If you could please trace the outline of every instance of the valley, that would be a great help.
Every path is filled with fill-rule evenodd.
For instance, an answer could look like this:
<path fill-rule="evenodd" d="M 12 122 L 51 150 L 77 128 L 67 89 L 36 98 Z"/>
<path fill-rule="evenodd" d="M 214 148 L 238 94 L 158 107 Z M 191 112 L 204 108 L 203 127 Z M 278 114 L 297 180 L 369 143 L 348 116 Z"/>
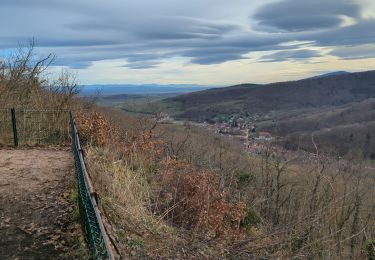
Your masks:
<path fill-rule="evenodd" d="M 146 115 L 150 117 L 160 113 L 169 120 L 186 121 L 200 123 L 209 128 L 215 127 L 217 132 L 222 128 L 229 127 L 236 131 L 243 130 L 245 134 L 255 124 L 259 132 L 266 132 L 278 139 L 278 144 L 288 150 L 303 150 L 314 153 L 315 149 L 310 137 L 314 135 L 316 143 L 320 149 L 338 156 L 351 156 L 359 153 L 365 158 L 371 159 L 375 158 L 375 106 L 375 70 L 367 72 L 330 74 L 326 76 L 310 78 L 298 81 L 277 83 L 265 85 L 244 84 L 231 87 L 217 88 L 180 95 L 172 94 L 168 97 L 162 96 L 128 96 L 124 99 L 117 95 L 104 98 L 110 101 L 101 104 L 118 108 L 136 115 Z"/>

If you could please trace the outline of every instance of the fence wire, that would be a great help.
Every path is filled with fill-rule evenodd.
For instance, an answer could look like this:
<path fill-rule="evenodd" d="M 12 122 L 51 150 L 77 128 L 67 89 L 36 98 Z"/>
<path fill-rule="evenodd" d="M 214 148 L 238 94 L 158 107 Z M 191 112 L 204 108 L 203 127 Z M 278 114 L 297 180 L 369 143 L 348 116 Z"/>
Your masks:
<path fill-rule="evenodd" d="M 12 145 L 14 142 L 12 126 L 11 111 L 10 109 L 1 109 L 0 112 L 0 145 Z"/>
<path fill-rule="evenodd" d="M 12 120 L 11 109 L 0 109 L 0 145 L 6 146 L 14 144 L 14 123 L 16 126 L 16 132 L 18 139 L 18 144 L 27 146 L 42 145 L 61 145 L 69 142 L 69 112 L 61 110 L 43 110 L 21 109 L 14 109 L 15 116 L 15 120 L 13 123 Z"/>
<path fill-rule="evenodd" d="M 79 208 L 81 216 L 82 225 L 89 247 L 92 259 L 113 259 L 108 240 L 97 208 L 96 197 L 92 190 L 84 162 L 77 129 L 74 120 L 72 113 L 70 113 L 71 138 L 72 140 L 72 150 L 74 155 L 76 172 L 78 185 L 79 203 Z"/>

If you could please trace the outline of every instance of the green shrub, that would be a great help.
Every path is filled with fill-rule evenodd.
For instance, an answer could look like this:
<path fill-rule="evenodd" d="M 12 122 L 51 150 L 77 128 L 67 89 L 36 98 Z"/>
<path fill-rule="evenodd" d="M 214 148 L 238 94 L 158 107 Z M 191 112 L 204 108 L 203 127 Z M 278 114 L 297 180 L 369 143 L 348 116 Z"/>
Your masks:
<path fill-rule="evenodd" d="M 365 248 L 366 256 L 367 256 L 369 260 L 375 260 L 375 240 L 369 240 L 368 241 L 367 240 L 365 244 Z"/>
<path fill-rule="evenodd" d="M 239 184 L 242 185 L 247 185 L 251 184 L 255 182 L 256 177 L 255 173 L 251 172 L 240 171 L 235 173 L 236 176 Z"/>
<path fill-rule="evenodd" d="M 252 227 L 260 223 L 261 222 L 261 218 L 257 212 L 252 208 L 248 206 L 246 208 L 246 215 L 244 219 L 242 221 L 240 226 L 248 232 L 249 232 L 251 228 Z"/>
<path fill-rule="evenodd" d="M 294 237 L 291 242 L 291 246 L 293 251 L 295 252 L 302 248 L 306 243 L 307 241 L 307 235 L 303 235 L 303 236 Z"/>
<path fill-rule="evenodd" d="M 74 208 L 72 212 L 72 217 L 73 221 L 79 223 L 80 221 L 79 203 L 79 200 L 78 193 L 74 188 L 71 193 L 71 198 L 70 198 L 73 204 L 74 204 Z"/>

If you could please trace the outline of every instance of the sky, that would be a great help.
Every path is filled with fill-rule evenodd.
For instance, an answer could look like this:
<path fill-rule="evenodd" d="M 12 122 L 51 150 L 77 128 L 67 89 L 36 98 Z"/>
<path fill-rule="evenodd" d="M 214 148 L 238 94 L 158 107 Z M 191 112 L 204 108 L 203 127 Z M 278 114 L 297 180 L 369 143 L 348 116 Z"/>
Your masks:
<path fill-rule="evenodd" d="M 243 83 L 265 83 L 298 79 L 338 70 L 359 71 L 375 69 L 375 0 L 188 0 L 53 0 L 0 0 L 0 55 L 5 55 L 17 47 L 26 45 L 31 39 L 35 39 L 37 56 L 41 57 L 53 52 L 57 57 L 50 71 L 56 73 L 65 67 L 76 73 L 80 84 L 143 84 L 147 83 L 168 84 L 194 84 L 219 86 Z"/>

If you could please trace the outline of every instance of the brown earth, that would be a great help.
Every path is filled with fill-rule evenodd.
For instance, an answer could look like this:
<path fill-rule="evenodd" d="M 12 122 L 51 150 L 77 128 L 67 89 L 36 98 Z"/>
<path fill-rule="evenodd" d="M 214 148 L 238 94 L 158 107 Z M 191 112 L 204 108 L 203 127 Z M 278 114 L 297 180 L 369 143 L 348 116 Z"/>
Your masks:
<path fill-rule="evenodd" d="M 25 150 L 0 150 L 0 259 L 84 259 L 79 225 L 73 219 L 77 212 L 71 194 L 74 179 L 73 170 L 73 160 L 70 151 L 47 149 L 27 149 Z"/>

